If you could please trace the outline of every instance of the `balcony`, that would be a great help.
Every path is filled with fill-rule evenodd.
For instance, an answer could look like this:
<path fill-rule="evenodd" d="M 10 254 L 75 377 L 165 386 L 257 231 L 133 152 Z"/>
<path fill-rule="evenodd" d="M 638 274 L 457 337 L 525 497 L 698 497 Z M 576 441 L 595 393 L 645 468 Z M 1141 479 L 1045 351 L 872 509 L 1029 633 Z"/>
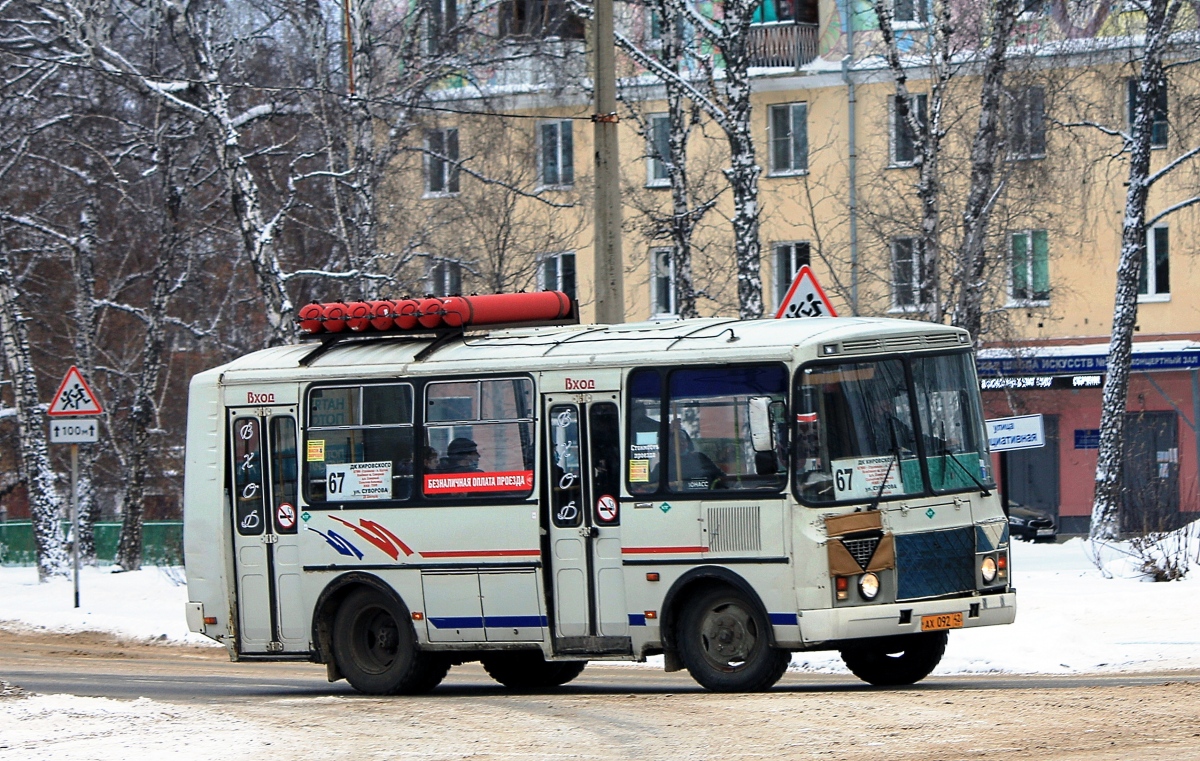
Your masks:
<path fill-rule="evenodd" d="M 789 67 L 797 69 L 809 63 L 817 57 L 818 43 L 818 24 L 786 21 L 782 22 L 754 24 L 750 27 L 749 46 L 752 67 Z"/>

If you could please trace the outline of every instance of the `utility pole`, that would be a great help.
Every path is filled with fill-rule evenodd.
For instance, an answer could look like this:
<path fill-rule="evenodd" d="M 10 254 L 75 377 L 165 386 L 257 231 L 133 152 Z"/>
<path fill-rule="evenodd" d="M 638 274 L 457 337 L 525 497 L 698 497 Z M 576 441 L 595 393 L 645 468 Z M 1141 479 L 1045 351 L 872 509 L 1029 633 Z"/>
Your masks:
<path fill-rule="evenodd" d="M 613 0 L 596 0 L 593 21 L 593 34 L 595 49 L 594 89 L 595 93 L 594 133 L 595 153 L 594 279 L 595 285 L 596 322 L 611 324 L 624 323 L 623 262 L 621 232 L 622 219 L 618 143 L 618 120 L 616 109 L 615 45 L 613 19 Z"/>

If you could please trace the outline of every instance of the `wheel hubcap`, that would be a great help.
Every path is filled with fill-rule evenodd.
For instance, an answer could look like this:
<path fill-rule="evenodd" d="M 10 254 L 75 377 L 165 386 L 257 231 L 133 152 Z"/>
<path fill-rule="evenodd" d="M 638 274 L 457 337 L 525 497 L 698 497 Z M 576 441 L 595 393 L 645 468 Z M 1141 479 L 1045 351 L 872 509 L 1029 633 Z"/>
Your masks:
<path fill-rule="evenodd" d="M 724 670 L 730 670 L 742 667 L 758 643 L 757 627 L 753 618 L 748 611 L 733 603 L 727 603 L 712 608 L 705 614 L 701 626 L 700 635 L 705 657 L 715 666 Z"/>
<path fill-rule="evenodd" d="M 358 641 L 362 644 L 358 660 L 365 670 L 378 673 L 386 670 L 396 658 L 399 644 L 399 634 L 396 622 L 388 612 L 378 609 L 365 611 L 359 620 L 360 625 Z"/>

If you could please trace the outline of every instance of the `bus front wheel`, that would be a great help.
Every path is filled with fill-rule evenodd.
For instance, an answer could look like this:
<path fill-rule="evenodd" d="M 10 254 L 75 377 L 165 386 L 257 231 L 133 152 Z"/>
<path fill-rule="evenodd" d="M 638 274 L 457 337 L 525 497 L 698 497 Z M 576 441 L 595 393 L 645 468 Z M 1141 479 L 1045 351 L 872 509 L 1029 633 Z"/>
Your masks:
<path fill-rule="evenodd" d="M 420 651 L 416 646 L 415 637 L 406 612 L 398 602 L 374 589 L 362 588 L 350 594 L 338 609 L 333 627 L 333 653 L 340 671 L 357 691 L 370 694 L 416 694 L 429 691 L 442 681 L 449 668 L 449 662 L 443 658 Z"/>
<path fill-rule="evenodd" d="M 947 632 L 921 633 L 866 640 L 849 645 L 841 650 L 841 656 L 848 669 L 861 680 L 876 686 L 900 686 L 913 684 L 928 676 L 941 660 L 947 644 Z"/>
<path fill-rule="evenodd" d="M 691 676 L 706 689 L 719 692 L 739 692 L 762 691 L 770 688 L 781 678 L 790 660 L 790 653 L 770 646 L 768 620 L 755 604 L 747 602 L 735 589 L 717 588 L 702 594 L 688 605 L 681 619 L 677 640 L 680 655 Z"/>
<path fill-rule="evenodd" d="M 552 689 L 571 681 L 582 673 L 586 665 L 586 661 L 571 661 L 549 662 L 545 660 L 540 652 L 527 652 L 500 653 L 482 658 L 483 667 L 494 680 L 511 689 L 518 690 L 541 690 Z"/>

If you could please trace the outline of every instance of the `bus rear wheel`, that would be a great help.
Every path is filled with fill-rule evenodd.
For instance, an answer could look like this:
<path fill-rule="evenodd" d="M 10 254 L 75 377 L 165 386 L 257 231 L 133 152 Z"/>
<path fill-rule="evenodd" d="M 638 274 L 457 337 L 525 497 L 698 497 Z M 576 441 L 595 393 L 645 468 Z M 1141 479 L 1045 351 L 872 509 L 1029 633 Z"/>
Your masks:
<path fill-rule="evenodd" d="M 842 659 L 851 672 L 861 680 L 876 686 L 900 686 L 913 684 L 928 676 L 938 664 L 944 654 L 948 637 L 945 631 L 913 634 L 866 640 L 849 645 L 841 650 Z"/>
<path fill-rule="evenodd" d="M 369 694 L 417 694 L 429 691 L 440 683 L 449 670 L 449 661 L 438 656 L 420 652 L 407 613 L 397 601 L 374 589 L 363 588 L 351 593 L 338 609 L 333 626 L 333 655 L 341 672 L 356 690 Z"/>
<path fill-rule="evenodd" d="M 556 662 L 546 661 L 540 652 L 527 651 L 489 655 L 481 659 L 484 668 L 493 679 L 510 689 L 527 691 L 553 689 L 569 682 L 579 676 L 586 666 L 586 661 L 568 661 Z"/>
<path fill-rule="evenodd" d="M 790 653 L 771 647 L 769 640 L 769 624 L 759 607 L 746 601 L 741 594 L 730 588 L 717 588 L 702 594 L 687 607 L 681 619 L 677 639 L 680 655 L 691 676 L 706 689 L 719 692 L 747 692 L 768 690 L 781 678 L 790 661 Z"/>

